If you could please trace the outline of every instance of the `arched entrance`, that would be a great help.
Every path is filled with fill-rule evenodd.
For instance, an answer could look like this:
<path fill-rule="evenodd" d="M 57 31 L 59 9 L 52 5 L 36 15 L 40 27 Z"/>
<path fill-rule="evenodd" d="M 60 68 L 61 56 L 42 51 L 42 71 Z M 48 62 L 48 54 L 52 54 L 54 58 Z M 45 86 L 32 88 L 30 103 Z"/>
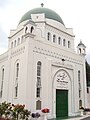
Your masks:
<path fill-rule="evenodd" d="M 54 102 L 53 103 L 54 105 L 53 110 L 54 108 L 54 113 L 57 119 L 57 117 L 68 117 L 69 112 L 70 110 L 69 105 L 70 107 L 69 103 L 71 102 L 71 79 L 69 74 L 66 70 L 62 69 L 61 69 L 57 71 L 54 76 L 54 86 L 53 91 L 54 89 L 53 95 L 54 93 L 53 98 Z"/>

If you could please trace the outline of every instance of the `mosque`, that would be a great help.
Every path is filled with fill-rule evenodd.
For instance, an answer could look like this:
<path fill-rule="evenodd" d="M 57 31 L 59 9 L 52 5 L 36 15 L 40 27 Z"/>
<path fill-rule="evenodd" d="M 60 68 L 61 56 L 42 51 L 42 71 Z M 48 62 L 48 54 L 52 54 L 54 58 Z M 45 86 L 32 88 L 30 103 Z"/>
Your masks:
<path fill-rule="evenodd" d="M 44 108 L 50 108 L 50 113 L 48 114 L 48 118 L 53 118 L 69 116 L 74 116 L 79 115 L 79 108 L 82 106 L 86 108 L 87 106 L 87 98 L 86 75 L 85 62 L 86 48 L 82 41 L 77 45 L 77 51 L 75 51 L 75 36 L 72 28 L 66 28 L 65 24 L 59 15 L 54 11 L 50 9 L 46 8 L 41 3 L 41 7 L 33 9 L 24 14 L 20 20 L 18 25 L 16 29 L 10 30 L 10 34 L 8 38 L 8 51 L 1 55 L 0 56 L 0 102 L 5 101 L 10 102 L 15 104 L 19 103 L 21 104 L 25 104 L 28 109 L 32 111 L 40 111 Z"/>

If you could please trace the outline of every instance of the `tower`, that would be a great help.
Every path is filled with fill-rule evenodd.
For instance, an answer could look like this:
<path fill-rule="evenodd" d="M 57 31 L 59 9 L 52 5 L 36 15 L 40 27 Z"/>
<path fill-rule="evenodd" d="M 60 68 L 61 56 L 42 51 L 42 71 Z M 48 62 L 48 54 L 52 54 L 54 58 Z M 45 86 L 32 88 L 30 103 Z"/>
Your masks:
<path fill-rule="evenodd" d="M 81 40 L 77 47 L 77 53 L 81 55 L 86 55 L 86 47 L 82 42 Z"/>

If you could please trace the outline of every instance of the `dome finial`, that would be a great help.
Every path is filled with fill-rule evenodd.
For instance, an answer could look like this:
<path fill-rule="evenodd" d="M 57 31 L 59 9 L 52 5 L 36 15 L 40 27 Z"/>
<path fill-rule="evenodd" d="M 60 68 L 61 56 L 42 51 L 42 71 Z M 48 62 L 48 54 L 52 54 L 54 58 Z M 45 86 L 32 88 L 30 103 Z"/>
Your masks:
<path fill-rule="evenodd" d="M 82 43 L 82 40 L 80 38 L 80 43 Z"/>
<path fill-rule="evenodd" d="M 41 7 L 45 6 L 43 5 L 45 4 L 41 3 Z"/>

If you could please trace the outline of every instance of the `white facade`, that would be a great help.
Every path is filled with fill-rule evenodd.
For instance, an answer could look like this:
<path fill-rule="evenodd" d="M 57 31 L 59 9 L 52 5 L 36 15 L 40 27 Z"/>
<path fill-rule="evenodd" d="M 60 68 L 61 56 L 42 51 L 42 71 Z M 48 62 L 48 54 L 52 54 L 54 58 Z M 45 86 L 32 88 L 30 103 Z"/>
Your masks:
<path fill-rule="evenodd" d="M 24 21 L 19 24 L 16 30 L 11 30 L 10 33 L 8 43 L 8 51 L 0 56 L 0 95 L 0 102 L 5 101 L 17 104 L 17 103 L 24 104 L 25 104 L 28 109 L 32 111 L 36 111 L 37 109 L 41 109 L 46 107 L 50 109 L 50 112 L 48 116 L 50 118 L 57 117 L 56 112 L 56 90 L 64 90 L 68 91 L 68 116 L 78 115 L 79 113 L 79 109 L 80 105 L 79 102 L 81 99 L 82 103 L 81 103 L 83 107 L 87 107 L 87 102 L 86 83 L 85 62 L 85 55 L 78 52 L 78 53 L 75 52 L 74 43 L 74 37 L 72 29 L 67 28 L 61 23 L 57 21 L 52 19 L 46 18 L 44 13 L 39 13 L 37 14 L 31 14 L 31 19 L 29 20 Z M 41 104 L 40 108 L 36 109 L 37 103 L 38 100 Z M 37 91 L 37 87 L 38 89 L 39 87 L 38 92 Z"/>

